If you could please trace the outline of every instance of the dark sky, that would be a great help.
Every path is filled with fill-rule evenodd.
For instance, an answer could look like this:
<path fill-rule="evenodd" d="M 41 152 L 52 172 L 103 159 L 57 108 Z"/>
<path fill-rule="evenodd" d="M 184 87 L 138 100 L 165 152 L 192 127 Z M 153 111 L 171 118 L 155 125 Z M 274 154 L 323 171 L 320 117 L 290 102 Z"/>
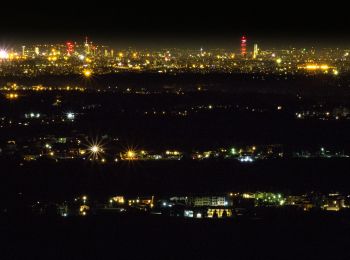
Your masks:
<path fill-rule="evenodd" d="M 350 24 L 345 6 L 335 2 L 320 3 L 321 1 L 313 3 L 309 1 L 300 2 L 292 1 L 281 1 L 277 3 L 262 1 L 258 3 L 251 1 L 192 1 L 188 0 L 175 2 L 165 1 L 161 3 L 149 1 L 132 1 L 112 4 L 105 1 L 84 2 L 80 1 L 34 2 L 12 5 L 8 2 L 1 12 L 0 19 L 0 44 L 10 45 L 25 42 L 80 40 L 87 34 L 93 40 L 119 46 L 154 47 L 231 47 L 242 34 L 246 34 L 251 42 L 257 42 L 267 47 L 296 46 L 306 45 L 311 46 L 350 46 L 349 33 Z"/>

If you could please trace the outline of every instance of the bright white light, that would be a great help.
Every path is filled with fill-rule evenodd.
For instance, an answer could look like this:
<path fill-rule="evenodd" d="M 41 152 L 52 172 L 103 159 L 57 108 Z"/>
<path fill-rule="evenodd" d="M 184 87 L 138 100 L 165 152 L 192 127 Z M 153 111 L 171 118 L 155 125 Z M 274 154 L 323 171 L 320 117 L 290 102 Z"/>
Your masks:
<path fill-rule="evenodd" d="M 86 59 L 85 58 L 84 55 L 79 55 L 79 59 L 82 60 Z"/>
<path fill-rule="evenodd" d="M 69 112 L 69 113 L 66 114 L 67 119 L 73 120 L 75 116 L 74 113 Z"/>
<path fill-rule="evenodd" d="M 245 157 L 240 157 L 239 160 L 241 162 L 253 162 L 253 161 L 252 157 L 248 156 L 243 156 Z"/>
<path fill-rule="evenodd" d="M 100 148 L 96 145 L 94 145 L 91 147 L 91 151 L 94 153 L 95 153 L 99 152 Z"/>
<path fill-rule="evenodd" d="M 8 59 L 9 57 L 9 55 L 7 51 L 5 50 L 0 50 L 0 59 Z"/>
<path fill-rule="evenodd" d="M 96 140 L 94 141 L 88 142 L 88 146 L 87 150 L 89 157 L 90 160 L 102 160 L 102 154 L 105 152 L 102 143 Z"/>

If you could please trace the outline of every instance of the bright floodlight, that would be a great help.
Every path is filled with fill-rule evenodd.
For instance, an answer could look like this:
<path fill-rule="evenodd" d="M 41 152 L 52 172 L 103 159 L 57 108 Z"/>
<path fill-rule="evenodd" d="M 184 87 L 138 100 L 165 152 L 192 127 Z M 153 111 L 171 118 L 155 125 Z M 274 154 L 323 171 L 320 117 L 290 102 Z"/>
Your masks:
<path fill-rule="evenodd" d="M 99 160 L 104 158 L 101 158 L 102 154 L 106 153 L 105 152 L 103 145 L 100 141 L 94 140 L 92 141 L 87 141 L 88 143 L 88 150 L 87 148 L 88 155 L 90 160 Z"/>
<path fill-rule="evenodd" d="M 131 158 L 135 157 L 135 152 L 131 150 L 129 150 L 127 151 L 127 155 L 130 159 Z"/>
<path fill-rule="evenodd" d="M 67 118 L 68 119 L 73 120 L 75 116 L 74 113 L 70 112 L 66 114 Z"/>
<path fill-rule="evenodd" d="M 91 148 L 91 151 L 94 153 L 98 153 L 100 149 L 97 145 L 93 145 Z"/>
<path fill-rule="evenodd" d="M 92 73 L 92 71 L 87 69 L 88 70 L 84 70 L 83 73 L 85 77 L 90 77 Z"/>
<path fill-rule="evenodd" d="M 8 59 L 9 57 L 9 55 L 7 51 L 5 50 L 0 50 L 0 59 Z"/>

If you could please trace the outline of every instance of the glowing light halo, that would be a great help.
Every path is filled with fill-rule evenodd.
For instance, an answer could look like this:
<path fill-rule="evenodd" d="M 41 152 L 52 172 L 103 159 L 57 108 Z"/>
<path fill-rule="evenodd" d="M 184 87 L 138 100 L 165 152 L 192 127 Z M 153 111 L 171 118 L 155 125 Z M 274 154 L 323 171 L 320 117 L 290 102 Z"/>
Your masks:
<path fill-rule="evenodd" d="M 87 150 L 88 154 L 88 158 L 91 160 L 96 160 L 103 159 L 102 157 L 105 152 L 104 145 L 103 145 L 101 140 L 99 140 L 96 138 L 95 140 L 87 141 L 87 145 L 88 149 Z"/>
<path fill-rule="evenodd" d="M 8 59 L 9 57 L 9 56 L 8 52 L 4 49 L 0 49 L 0 59 Z"/>

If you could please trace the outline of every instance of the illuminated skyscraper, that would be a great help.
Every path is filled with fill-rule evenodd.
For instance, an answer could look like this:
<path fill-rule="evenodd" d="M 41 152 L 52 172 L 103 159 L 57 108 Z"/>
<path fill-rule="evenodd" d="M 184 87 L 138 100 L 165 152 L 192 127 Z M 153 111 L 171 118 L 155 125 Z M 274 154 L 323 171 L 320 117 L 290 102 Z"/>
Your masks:
<path fill-rule="evenodd" d="M 25 46 L 22 46 L 22 55 L 24 58 L 25 54 Z"/>
<path fill-rule="evenodd" d="M 72 55 L 74 51 L 74 44 L 71 42 L 67 42 L 66 45 L 67 55 Z"/>
<path fill-rule="evenodd" d="M 247 52 L 247 40 L 245 36 L 242 36 L 241 39 L 241 54 L 244 58 L 246 56 Z"/>
<path fill-rule="evenodd" d="M 39 52 L 39 47 L 35 47 L 35 54 L 38 55 L 39 55 L 40 51 Z"/>
<path fill-rule="evenodd" d="M 258 55 L 259 49 L 258 50 L 258 45 L 256 44 L 254 44 L 253 57 L 253 59 L 256 59 Z"/>
<path fill-rule="evenodd" d="M 86 37 L 85 40 L 85 46 L 84 44 L 85 48 L 85 52 L 86 54 L 90 54 L 90 46 L 88 42 L 88 37 Z"/>

